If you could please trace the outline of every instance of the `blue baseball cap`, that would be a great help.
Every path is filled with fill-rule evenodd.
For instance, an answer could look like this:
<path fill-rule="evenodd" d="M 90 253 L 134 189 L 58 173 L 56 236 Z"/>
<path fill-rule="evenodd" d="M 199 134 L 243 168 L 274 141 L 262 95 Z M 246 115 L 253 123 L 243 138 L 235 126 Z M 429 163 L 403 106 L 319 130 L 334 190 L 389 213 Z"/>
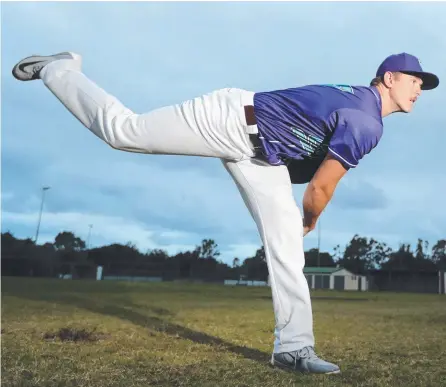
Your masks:
<path fill-rule="evenodd" d="M 384 75 L 387 71 L 394 72 L 399 72 L 407 74 L 416 76 L 422 79 L 423 83 L 421 87 L 422 90 L 431 90 L 435 88 L 439 85 L 439 78 L 435 75 L 428 72 L 424 72 L 421 66 L 420 62 L 418 58 L 412 55 L 405 53 L 400 53 L 388 57 L 382 62 L 377 71 L 376 76 L 380 76 Z"/>

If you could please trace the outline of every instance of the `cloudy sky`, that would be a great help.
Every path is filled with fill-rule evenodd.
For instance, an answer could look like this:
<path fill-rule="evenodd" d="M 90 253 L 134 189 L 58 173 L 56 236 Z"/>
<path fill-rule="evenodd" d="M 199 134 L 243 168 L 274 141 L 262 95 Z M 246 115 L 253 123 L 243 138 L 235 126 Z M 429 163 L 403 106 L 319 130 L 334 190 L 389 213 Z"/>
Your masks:
<path fill-rule="evenodd" d="M 403 242 L 415 244 L 419 237 L 433 243 L 446 236 L 446 150 L 446 121 L 443 115 L 446 98 L 446 37 L 444 33 L 446 3 L 219 3 L 79 2 L 21 3 L 2 3 L 1 39 L 2 135 L 2 231 L 10 231 L 20 238 L 35 236 L 43 184 L 51 187 L 46 196 L 39 242 L 53 241 L 58 232 L 69 229 L 85 240 L 92 223 L 91 246 L 132 242 L 141 250 L 163 248 L 172 254 L 195 246 L 204 238 L 213 238 L 218 244 L 224 261 L 252 256 L 260 244 L 256 228 L 231 179 L 218 160 L 176 156 L 142 155 L 113 150 L 77 122 L 40 82 L 18 82 L 10 74 L 16 60 L 35 53 L 45 55 L 69 50 L 83 54 L 83 72 L 137 113 L 186 100 L 218 88 L 234 87 L 257 91 L 272 90 L 316 83 L 341 83 L 367 85 L 382 60 L 388 55 L 405 51 L 418 56 L 425 69 L 436 72 L 442 82 L 436 91 L 425 92 L 410 115 L 398 114 L 385 119 L 384 135 L 378 147 L 344 178 L 321 219 L 321 249 L 330 252 L 337 243 L 343 247 L 356 233 L 386 242 L 394 247 Z M 317 246 L 318 232 L 314 231 L 305 238 L 305 249 Z M 296 200 L 300 206 L 305 186 L 293 186 Z"/>

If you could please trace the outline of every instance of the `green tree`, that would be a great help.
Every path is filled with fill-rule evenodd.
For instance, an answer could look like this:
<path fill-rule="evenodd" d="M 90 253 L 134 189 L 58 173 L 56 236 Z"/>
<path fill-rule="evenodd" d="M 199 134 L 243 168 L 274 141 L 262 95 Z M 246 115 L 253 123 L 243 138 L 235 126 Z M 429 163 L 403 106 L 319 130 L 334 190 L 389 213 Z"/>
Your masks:
<path fill-rule="evenodd" d="M 427 257 L 425 253 L 424 252 L 423 240 L 419 238 L 418 239 L 417 244 L 415 252 L 415 258 L 420 261 L 426 259 Z M 427 240 L 426 242 L 428 243 Z"/>
<path fill-rule="evenodd" d="M 410 244 L 401 244 L 398 250 L 390 254 L 389 259 L 381 266 L 385 270 L 403 270 L 412 271 L 431 270 L 435 270 L 435 265 L 431 260 L 426 258 L 423 249 L 423 245 L 421 240 L 419 240 L 416 247 L 415 252 L 412 251 Z"/>
<path fill-rule="evenodd" d="M 327 252 L 319 252 L 317 248 L 313 248 L 305 252 L 305 264 L 307 267 L 314 266 L 328 267 L 332 267 L 336 266 L 336 264 L 331 255 Z"/>
<path fill-rule="evenodd" d="M 75 236 L 73 232 L 63 231 L 58 234 L 55 239 L 54 245 L 57 250 L 74 251 L 80 251 L 85 249 L 86 245 L 84 241 L 80 238 Z"/>
<path fill-rule="evenodd" d="M 431 260 L 433 261 L 433 262 L 437 267 L 438 268 L 442 270 L 446 270 L 446 239 L 444 239 L 437 241 L 437 242 L 432 248 Z"/>
<path fill-rule="evenodd" d="M 200 259 L 208 259 L 212 258 L 216 259 L 220 254 L 219 249 L 218 251 L 218 246 L 213 239 L 203 239 L 202 242 L 201 246 L 197 247 L 198 251 L 198 255 Z"/>
<path fill-rule="evenodd" d="M 263 244 L 261 247 L 261 248 L 257 249 L 255 254 L 254 257 L 256 260 L 266 262 L 266 256 Z"/>
<path fill-rule="evenodd" d="M 367 237 L 361 237 L 356 234 L 348 244 L 342 256 L 338 261 L 341 266 L 354 273 L 359 274 L 365 274 L 371 270 L 378 269 L 389 256 L 392 250 L 384 243 L 381 243 L 371 237 L 370 241 Z"/>
<path fill-rule="evenodd" d="M 249 258 L 245 259 L 240 269 L 240 273 L 244 275 L 247 279 L 251 280 L 268 281 L 268 270 L 266 261 L 266 257 L 263 245 L 262 247 L 257 250 L 254 256 Z"/>

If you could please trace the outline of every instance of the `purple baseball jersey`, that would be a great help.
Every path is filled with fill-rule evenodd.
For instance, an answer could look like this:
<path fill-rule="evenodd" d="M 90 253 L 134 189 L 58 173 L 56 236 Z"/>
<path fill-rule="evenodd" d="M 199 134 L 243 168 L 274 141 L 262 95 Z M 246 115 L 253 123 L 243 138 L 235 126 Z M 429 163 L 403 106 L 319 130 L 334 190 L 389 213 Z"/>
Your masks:
<path fill-rule="evenodd" d="M 262 154 L 270 164 L 275 165 L 287 164 L 300 160 L 305 162 L 297 165 L 305 166 L 306 171 L 301 171 L 301 175 L 308 175 L 303 181 L 309 181 L 312 175 L 329 152 L 348 169 L 356 167 L 361 159 L 377 145 L 383 133 L 383 125 L 381 113 L 381 98 L 376 88 L 372 87 L 341 85 L 311 85 L 307 86 L 274 91 L 255 93 L 254 98 L 254 106 L 260 140 L 262 144 Z"/>

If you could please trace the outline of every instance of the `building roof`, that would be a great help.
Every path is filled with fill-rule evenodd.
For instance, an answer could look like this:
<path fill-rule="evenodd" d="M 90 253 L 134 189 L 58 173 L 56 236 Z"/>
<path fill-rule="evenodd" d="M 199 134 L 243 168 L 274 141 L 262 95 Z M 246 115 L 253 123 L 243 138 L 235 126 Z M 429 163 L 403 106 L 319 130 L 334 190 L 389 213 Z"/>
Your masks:
<path fill-rule="evenodd" d="M 304 267 L 304 268 L 303 272 L 306 274 L 310 273 L 321 274 L 331 274 L 341 270 L 343 270 L 343 268 L 341 267 Z"/>

